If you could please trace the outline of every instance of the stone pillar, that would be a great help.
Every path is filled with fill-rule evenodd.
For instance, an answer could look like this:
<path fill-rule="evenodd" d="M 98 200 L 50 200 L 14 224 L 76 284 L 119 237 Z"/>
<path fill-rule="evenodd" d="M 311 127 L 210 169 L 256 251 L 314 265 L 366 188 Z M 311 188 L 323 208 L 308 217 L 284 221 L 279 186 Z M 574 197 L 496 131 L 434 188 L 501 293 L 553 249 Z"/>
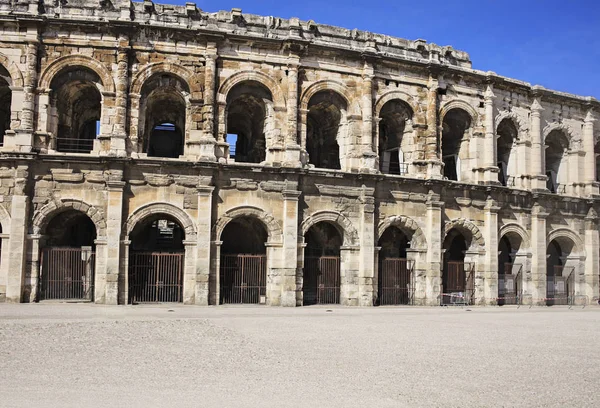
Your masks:
<path fill-rule="evenodd" d="M 374 214 L 375 208 L 374 189 L 363 187 L 363 191 L 360 200 L 360 246 L 359 275 L 358 279 L 359 293 L 359 306 L 373 306 L 376 295 L 374 290 L 375 270 L 375 260 L 373 248 L 376 246 L 375 225 L 375 218 Z"/>
<path fill-rule="evenodd" d="M 409 263 L 409 267 L 411 267 L 413 276 L 411 285 L 413 285 L 412 304 L 418 306 L 423 306 L 427 305 L 427 264 L 426 259 L 427 255 L 427 251 L 422 249 L 407 249 L 407 260 Z"/>
<path fill-rule="evenodd" d="M 212 251 L 211 267 L 209 279 L 209 301 L 211 305 L 220 305 L 220 261 L 221 247 L 223 243 L 222 241 L 212 241 Z"/>
<path fill-rule="evenodd" d="M 1 243 L 0 245 L 1 249 L 0 256 L 0 303 L 6 301 L 6 292 L 8 269 L 10 243 L 9 241 L 10 237 L 10 233 L 2 233 L 0 236 Z"/>
<path fill-rule="evenodd" d="M 119 280 L 119 287 L 118 304 L 125 305 L 129 303 L 129 296 L 128 292 L 129 288 L 129 281 L 128 283 L 129 275 L 129 251 L 131 243 L 130 239 L 125 239 L 120 242 L 121 246 L 121 258 Z"/>
<path fill-rule="evenodd" d="M 211 264 L 211 249 L 212 219 L 213 195 L 214 187 L 205 185 L 198 187 L 198 207 L 197 230 L 197 251 L 196 274 L 196 286 L 195 303 L 199 305 L 208 305 L 210 300 L 209 298 L 210 288 L 209 288 Z"/>
<path fill-rule="evenodd" d="M 206 52 L 205 69 L 204 100 L 204 104 L 202 109 L 203 119 L 203 134 L 200 141 L 200 160 L 207 161 L 215 161 L 215 146 L 216 142 L 215 135 L 215 111 L 216 73 L 217 68 L 216 63 L 218 56 L 218 52 L 216 43 L 208 43 Z"/>
<path fill-rule="evenodd" d="M 427 252 L 426 260 L 427 264 L 426 275 L 426 301 L 427 305 L 440 305 L 442 263 L 443 227 L 443 221 L 442 221 L 444 202 L 440 200 L 440 196 L 430 191 L 426 205 L 427 207 L 426 220 Z"/>
<path fill-rule="evenodd" d="M 196 302 L 195 296 L 197 283 L 196 278 L 197 274 L 196 272 L 197 250 L 197 237 L 194 236 L 183 241 L 184 249 L 183 281 L 183 303 L 187 305 L 195 304 Z"/>
<path fill-rule="evenodd" d="M 129 37 L 122 35 L 119 40 L 117 59 L 117 66 L 115 82 L 116 86 L 114 122 L 110 145 L 110 154 L 119 157 L 123 157 L 127 156 L 126 140 L 127 136 L 126 128 L 127 114 L 128 79 L 129 63 Z"/>
<path fill-rule="evenodd" d="M 360 171 L 366 173 L 376 173 L 378 170 L 376 166 L 377 153 L 373 149 L 373 87 L 374 69 L 373 64 L 366 59 L 363 67 L 361 101 L 362 109 L 362 135 L 361 140 L 362 162 L 360 167 Z"/>
<path fill-rule="evenodd" d="M 530 158 L 530 168 L 531 186 L 532 190 L 546 190 L 545 159 L 545 145 L 541 121 L 541 112 L 544 110 L 541 105 L 539 98 L 535 98 L 531 108 L 531 134 L 532 146 Z"/>
<path fill-rule="evenodd" d="M 588 212 L 585 221 L 585 231 L 584 240 L 586 256 L 585 261 L 584 283 L 580 293 L 583 295 L 587 295 L 590 301 L 600 298 L 599 286 L 600 284 L 600 235 L 598 227 L 598 215 L 592 206 Z"/>
<path fill-rule="evenodd" d="M 437 78 L 430 76 L 429 81 L 427 95 L 427 110 L 426 115 L 427 125 L 427 129 L 425 141 L 425 162 L 427 165 L 427 178 L 440 179 L 443 177 L 443 172 L 440 143 L 441 134 L 439 134 L 438 124 L 438 91 L 439 83 Z"/>
<path fill-rule="evenodd" d="M 501 209 L 493 199 L 488 198 L 484 211 L 485 225 L 483 229 L 483 233 L 486 247 L 485 258 L 483 268 L 484 289 L 483 294 L 484 298 L 482 303 L 489 304 L 496 304 L 498 295 L 498 270 L 499 272 L 498 257 L 499 240 L 498 233 L 498 211 Z"/>
<path fill-rule="evenodd" d="M 485 134 L 483 154 L 484 161 L 483 159 L 484 180 L 485 184 L 500 184 L 498 178 L 498 170 L 496 160 L 497 153 L 496 138 L 494 115 L 494 101 L 495 97 L 492 85 L 488 85 L 485 94 Z"/>
<path fill-rule="evenodd" d="M 298 259 L 298 227 L 299 205 L 298 201 L 302 192 L 295 190 L 283 190 L 284 217 L 283 222 L 283 247 L 281 253 L 282 257 L 281 280 L 281 306 L 294 307 L 297 305 L 297 281 Z"/>
<path fill-rule="evenodd" d="M 379 254 L 381 250 L 381 247 L 377 246 L 374 247 L 373 256 L 374 262 L 373 266 L 374 270 L 373 283 L 374 301 L 374 305 L 379 305 L 380 303 L 379 294 L 380 296 L 379 289 L 379 272 L 380 274 L 379 265 Z M 407 257 L 408 259 L 408 254 Z"/>
<path fill-rule="evenodd" d="M 24 193 L 23 188 L 12 196 L 11 209 L 11 215 L 8 268 L 6 295 L 7 302 L 18 303 L 23 300 L 28 301 L 32 301 L 35 294 L 32 293 L 31 287 L 25 288 L 25 273 L 27 245 L 27 231 L 30 218 L 29 215 L 29 199 Z M 20 165 L 16 172 L 18 176 L 21 172 L 27 174 L 26 169 L 22 169 Z"/>
<path fill-rule="evenodd" d="M 122 268 L 121 259 L 121 241 L 123 221 L 123 191 L 125 186 L 125 182 L 121 181 L 121 173 L 117 173 L 118 180 L 109 180 L 107 184 L 106 237 L 107 246 L 106 257 L 106 267 L 104 271 L 100 270 L 96 270 L 96 294 L 95 299 L 96 303 L 100 303 L 114 305 L 118 304 L 119 292 L 119 281 L 124 282 L 120 275 L 128 275 L 128 268 Z"/>
<path fill-rule="evenodd" d="M 299 145 L 298 122 L 298 94 L 299 90 L 298 79 L 298 69 L 300 65 L 298 56 L 290 56 L 290 61 L 287 68 L 288 74 L 287 115 L 287 120 L 288 132 L 285 143 L 285 159 L 283 165 L 287 167 L 301 167 L 301 146 Z"/>
<path fill-rule="evenodd" d="M 584 181 L 586 186 L 585 193 L 587 196 L 600 194 L 599 188 L 599 184 L 596 179 L 596 154 L 595 149 L 594 126 L 595 119 L 592 110 L 589 110 L 585 118 L 583 132 L 583 147 L 585 152 L 584 167 Z"/>
<path fill-rule="evenodd" d="M 548 214 L 542 206 L 537 203 L 532 207 L 531 234 L 532 255 L 531 270 L 531 283 L 525 282 L 524 288 L 525 294 L 530 295 L 534 304 L 543 305 L 545 304 L 546 291 L 547 247 L 546 220 Z"/>
<path fill-rule="evenodd" d="M 360 285 L 357 283 L 360 276 L 360 266 L 359 257 L 361 248 L 358 246 L 342 246 L 340 249 L 341 254 L 340 259 L 340 304 L 346 306 L 358 306 L 359 304 Z"/>

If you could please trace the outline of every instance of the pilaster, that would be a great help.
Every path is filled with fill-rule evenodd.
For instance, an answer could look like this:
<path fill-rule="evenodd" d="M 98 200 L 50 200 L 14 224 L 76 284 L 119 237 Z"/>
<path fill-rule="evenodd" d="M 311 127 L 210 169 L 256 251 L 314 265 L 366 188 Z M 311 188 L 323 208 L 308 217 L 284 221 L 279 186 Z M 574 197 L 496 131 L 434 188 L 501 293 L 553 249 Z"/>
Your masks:
<path fill-rule="evenodd" d="M 547 178 L 545 174 L 545 146 L 541 123 L 541 113 L 544 109 L 541 105 L 539 98 L 535 98 L 531 107 L 531 126 L 530 130 L 531 134 L 532 146 L 530 160 L 530 164 L 531 186 L 532 190 L 546 190 L 546 182 Z"/>
<path fill-rule="evenodd" d="M 283 220 L 283 246 L 281 252 L 282 260 L 282 269 L 280 287 L 281 285 L 281 306 L 291 307 L 295 307 L 298 301 L 297 296 L 298 291 L 297 288 L 298 250 L 298 224 L 299 208 L 298 201 L 301 194 L 299 190 L 283 190 L 284 219 Z"/>
<path fill-rule="evenodd" d="M 288 73 L 288 91 L 286 105 L 287 103 L 287 128 L 288 132 L 285 138 L 285 160 L 283 165 L 287 167 L 301 167 L 301 147 L 298 142 L 298 94 L 299 90 L 298 79 L 298 71 L 300 64 L 300 57 L 294 53 L 290 53 L 287 69 Z"/>
<path fill-rule="evenodd" d="M 116 86 L 114 122 L 110 145 L 110 155 L 121 157 L 127 157 L 127 152 L 126 141 L 127 135 L 126 131 L 127 109 L 129 60 L 129 37 L 122 35 L 119 39 L 117 59 L 117 66 L 115 82 Z"/>
<path fill-rule="evenodd" d="M 362 129 L 361 144 L 360 148 L 362 152 L 362 162 L 360 166 L 360 171 L 366 173 L 377 173 L 376 165 L 377 153 L 373 151 L 373 89 L 374 67 L 369 58 L 365 58 L 363 69 L 361 97 L 361 104 L 363 112 L 362 119 Z"/>
<path fill-rule="evenodd" d="M 499 184 L 498 175 L 498 169 L 496 161 L 496 152 L 497 148 L 496 143 L 494 113 L 494 102 L 495 96 L 493 92 L 493 86 L 489 84 L 484 95 L 485 99 L 485 133 L 483 154 L 484 158 L 483 162 L 484 180 L 485 184 Z"/>
<path fill-rule="evenodd" d="M 600 287 L 600 245 L 599 220 L 597 212 L 591 207 L 585 219 L 585 233 L 584 240 L 586 257 L 585 260 L 583 288 L 580 289 L 580 292 L 588 297 L 590 301 L 600 298 L 599 285 Z"/>
<path fill-rule="evenodd" d="M 427 108 L 426 115 L 427 127 L 424 150 L 425 150 L 425 162 L 427 166 L 426 178 L 441 179 L 443 176 L 443 164 L 440 156 L 441 152 L 439 148 L 440 144 L 440 138 L 438 124 L 438 92 L 439 82 L 437 78 L 430 74 L 427 95 Z"/>
<path fill-rule="evenodd" d="M 95 302 L 100 303 L 113 305 L 118 304 L 119 296 L 119 282 L 124 282 L 120 275 L 126 276 L 128 273 L 127 267 L 122 269 L 121 260 L 122 247 L 121 244 L 121 237 L 123 221 L 123 191 L 125 186 L 125 182 L 121 181 L 122 173 L 117 171 L 113 176 L 114 180 L 108 180 L 106 190 L 107 200 L 106 223 L 106 266 L 104 270 L 96 270 L 96 275 Z"/>
<path fill-rule="evenodd" d="M 216 82 L 216 62 L 218 58 L 218 51 L 216 43 L 208 43 L 206 51 L 205 69 L 204 100 L 204 104 L 202 108 L 203 124 L 203 130 L 199 145 L 199 150 L 198 154 L 201 161 L 215 161 L 216 157 L 215 146 L 216 146 L 215 131 L 215 104 Z"/>
<path fill-rule="evenodd" d="M 29 199 L 25 192 L 25 186 L 28 175 L 27 166 L 18 166 L 15 172 L 15 192 L 12 198 L 9 248 L 8 269 L 6 289 L 6 298 L 7 302 L 18 303 L 22 301 L 32 301 L 35 296 L 30 285 L 26 287 L 25 275 L 27 244 L 27 231 L 29 223 Z"/>
<path fill-rule="evenodd" d="M 484 210 L 485 224 L 483 232 L 486 248 L 484 260 L 483 271 L 484 288 L 483 293 L 484 297 L 483 302 L 489 304 L 496 304 L 498 295 L 498 275 L 499 271 L 498 258 L 499 239 L 498 234 L 498 211 L 501 209 L 493 199 L 488 198 Z"/>
<path fill-rule="evenodd" d="M 584 171 L 585 193 L 586 196 L 596 195 L 600 194 L 599 184 L 596 179 L 596 157 L 594 131 L 594 125 L 595 119 L 591 108 L 587 113 L 584 121 L 583 134 L 583 145 L 585 153 L 584 162 Z"/>
<path fill-rule="evenodd" d="M 375 281 L 375 254 L 373 249 L 376 245 L 375 228 L 375 219 L 374 212 L 375 208 L 374 189 L 363 187 L 363 191 L 360 200 L 360 242 L 359 281 L 358 279 L 359 293 L 359 306 L 373 306 L 376 296 L 374 281 Z"/>
<path fill-rule="evenodd" d="M 531 281 L 524 281 L 524 295 L 530 295 L 534 304 L 544 305 L 546 294 L 547 244 L 546 219 L 549 215 L 539 203 L 535 203 L 532 208 L 531 231 L 532 256 L 531 269 Z"/>
<path fill-rule="evenodd" d="M 210 280 L 211 262 L 211 234 L 213 207 L 213 199 L 214 187 L 206 185 L 202 185 L 198 187 L 198 204 L 197 227 L 197 241 L 196 286 L 195 303 L 198 305 L 208 305 L 210 300 L 209 296 L 210 292 L 209 284 Z"/>
<path fill-rule="evenodd" d="M 426 305 L 439 305 L 440 300 L 442 261 L 442 219 L 444 204 L 439 195 L 430 191 L 426 205 L 427 211 L 426 220 L 427 252 L 426 261 L 427 265 L 426 272 Z"/>

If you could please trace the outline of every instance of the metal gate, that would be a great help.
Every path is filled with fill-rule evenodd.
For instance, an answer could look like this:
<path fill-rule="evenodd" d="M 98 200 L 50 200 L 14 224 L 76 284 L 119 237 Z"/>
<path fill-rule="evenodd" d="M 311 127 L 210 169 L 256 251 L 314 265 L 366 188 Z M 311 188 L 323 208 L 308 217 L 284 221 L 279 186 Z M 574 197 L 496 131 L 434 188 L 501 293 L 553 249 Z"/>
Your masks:
<path fill-rule="evenodd" d="M 131 252 L 129 258 L 128 289 L 129 304 L 139 303 L 182 302 L 184 253 L 146 252 Z"/>
<path fill-rule="evenodd" d="M 340 257 L 332 256 L 311 257 L 307 255 L 304 262 L 303 295 L 303 305 L 320 304 L 340 304 Z"/>
<path fill-rule="evenodd" d="M 442 282 L 441 299 L 441 305 L 463 304 L 470 305 L 474 303 L 474 265 L 456 261 L 447 261 Z"/>
<path fill-rule="evenodd" d="M 41 288 L 39 298 L 41 300 L 72 300 L 93 301 L 94 283 L 95 254 L 91 249 L 79 248 L 50 247 L 42 249 L 41 258 Z"/>
<path fill-rule="evenodd" d="M 265 255 L 234 254 L 236 255 L 222 255 L 220 267 L 220 304 L 262 304 L 266 303 L 266 269 L 267 259 Z"/>
<path fill-rule="evenodd" d="M 498 306 L 507 305 L 514 305 L 519 304 L 521 293 L 521 276 L 522 264 L 516 274 L 513 273 L 514 265 L 513 263 L 504 263 L 503 273 L 499 273 L 498 278 Z"/>
<path fill-rule="evenodd" d="M 560 305 L 565 305 L 569 304 L 569 296 L 573 286 L 571 282 L 572 272 L 567 276 L 564 276 L 564 266 L 553 266 L 553 268 L 550 275 L 547 275 L 547 289 L 546 302 L 547 306 Z"/>
<path fill-rule="evenodd" d="M 414 277 L 412 268 L 412 264 L 405 259 L 399 258 L 385 258 L 380 260 L 379 275 L 379 289 L 378 300 L 379 305 L 405 305 L 412 304 L 414 291 Z"/>

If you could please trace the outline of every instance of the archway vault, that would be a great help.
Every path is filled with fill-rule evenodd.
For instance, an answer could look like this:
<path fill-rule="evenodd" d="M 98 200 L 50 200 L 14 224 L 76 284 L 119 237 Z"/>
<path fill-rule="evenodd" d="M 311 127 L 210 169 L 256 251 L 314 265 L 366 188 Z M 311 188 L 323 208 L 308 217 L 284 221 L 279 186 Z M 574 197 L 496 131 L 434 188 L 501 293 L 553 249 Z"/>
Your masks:
<path fill-rule="evenodd" d="M 150 203 L 137 208 L 129 217 L 123 227 L 123 235 L 128 237 L 139 222 L 140 222 L 152 215 L 164 215 L 169 216 L 179 223 L 185 232 L 185 240 L 193 240 L 196 236 L 196 227 L 190 216 L 183 210 L 169 203 Z"/>
<path fill-rule="evenodd" d="M 226 211 L 218 220 L 213 227 L 213 236 L 216 241 L 220 240 L 223 231 L 230 221 L 240 217 L 248 217 L 255 218 L 262 222 L 266 229 L 268 234 L 268 244 L 279 244 L 283 243 L 283 231 L 279 222 L 274 217 L 258 207 L 250 206 L 239 206 Z"/>

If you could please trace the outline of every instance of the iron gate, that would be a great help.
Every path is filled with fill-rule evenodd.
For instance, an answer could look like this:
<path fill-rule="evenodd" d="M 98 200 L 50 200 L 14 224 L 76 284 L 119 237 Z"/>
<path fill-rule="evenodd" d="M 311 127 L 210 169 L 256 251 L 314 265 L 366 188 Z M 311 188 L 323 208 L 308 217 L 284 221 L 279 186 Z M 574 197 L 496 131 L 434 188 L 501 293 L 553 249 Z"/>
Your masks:
<path fill-rule="evenodd" d="M 441 304 L 445 305 L 456 304 L 466 304 L 471 305 L 474 301 L 474 265 L 458 261 L 446 261 L 441 293 Z"/>
<path fill-rule="evenodd" d="M 514 305 L 519 304 L 519 301 L 521 289 L 521 281 L 520 283 L 522 264 L 517 274 L 513 274 L 514 263 L 504 263 L 503 273 L 499 273 L 498 278 L 498 306 L 507 305 Z"/>
<path fill-rule="evenodd" d="M 340 257 L 334 256 L 326 256 L 314 257 L 306 256 L 304 263 L 304 268 L 303 293 L 304 305 L 319 304 L 340 304 Z"/>
<path fill-rule="evenodd" d="M 90 249 L 54 247 L 42 249 L 41 258 L 41 287 L 39 300 L 74 300 L 93 301 L 94 283 L 95 253 Z"/>
<path fill-rule="evenodd" d="M 129 304 L 137 303 L 182 302 L 183 286 L 183 275 L 184 253 L 146 252 L 131 252 L 129 258 L 128 291 Z"/>
<path fill-rule="evenodd" d="M 560 305 L 565 305 L 569 304 L 569 296 L 571 295 L 571 291 L 574 287 L 571 281 L 572 271 L 568 276 L 564 276 L 564 266 L 553 266 L 551 274 L 547 276 L 547 289 L 546 302 L 547 306 Z"/>
<path fill-rule="evenodd" d="M 233 254 L 235 255 L 222 255 L 220 269 L 220 304 L 262 304 L 266 303 L 266 255 Z"/>
<path fill-rule="evenodd" d="M 414 286 L 412 266 L 406 259 L 398 258 L 385 258 L 380 260 L 379 275 L 379 297 L 378 295 L 379 305 L 407 305 L 412 303 L 414 291 Z"/>

